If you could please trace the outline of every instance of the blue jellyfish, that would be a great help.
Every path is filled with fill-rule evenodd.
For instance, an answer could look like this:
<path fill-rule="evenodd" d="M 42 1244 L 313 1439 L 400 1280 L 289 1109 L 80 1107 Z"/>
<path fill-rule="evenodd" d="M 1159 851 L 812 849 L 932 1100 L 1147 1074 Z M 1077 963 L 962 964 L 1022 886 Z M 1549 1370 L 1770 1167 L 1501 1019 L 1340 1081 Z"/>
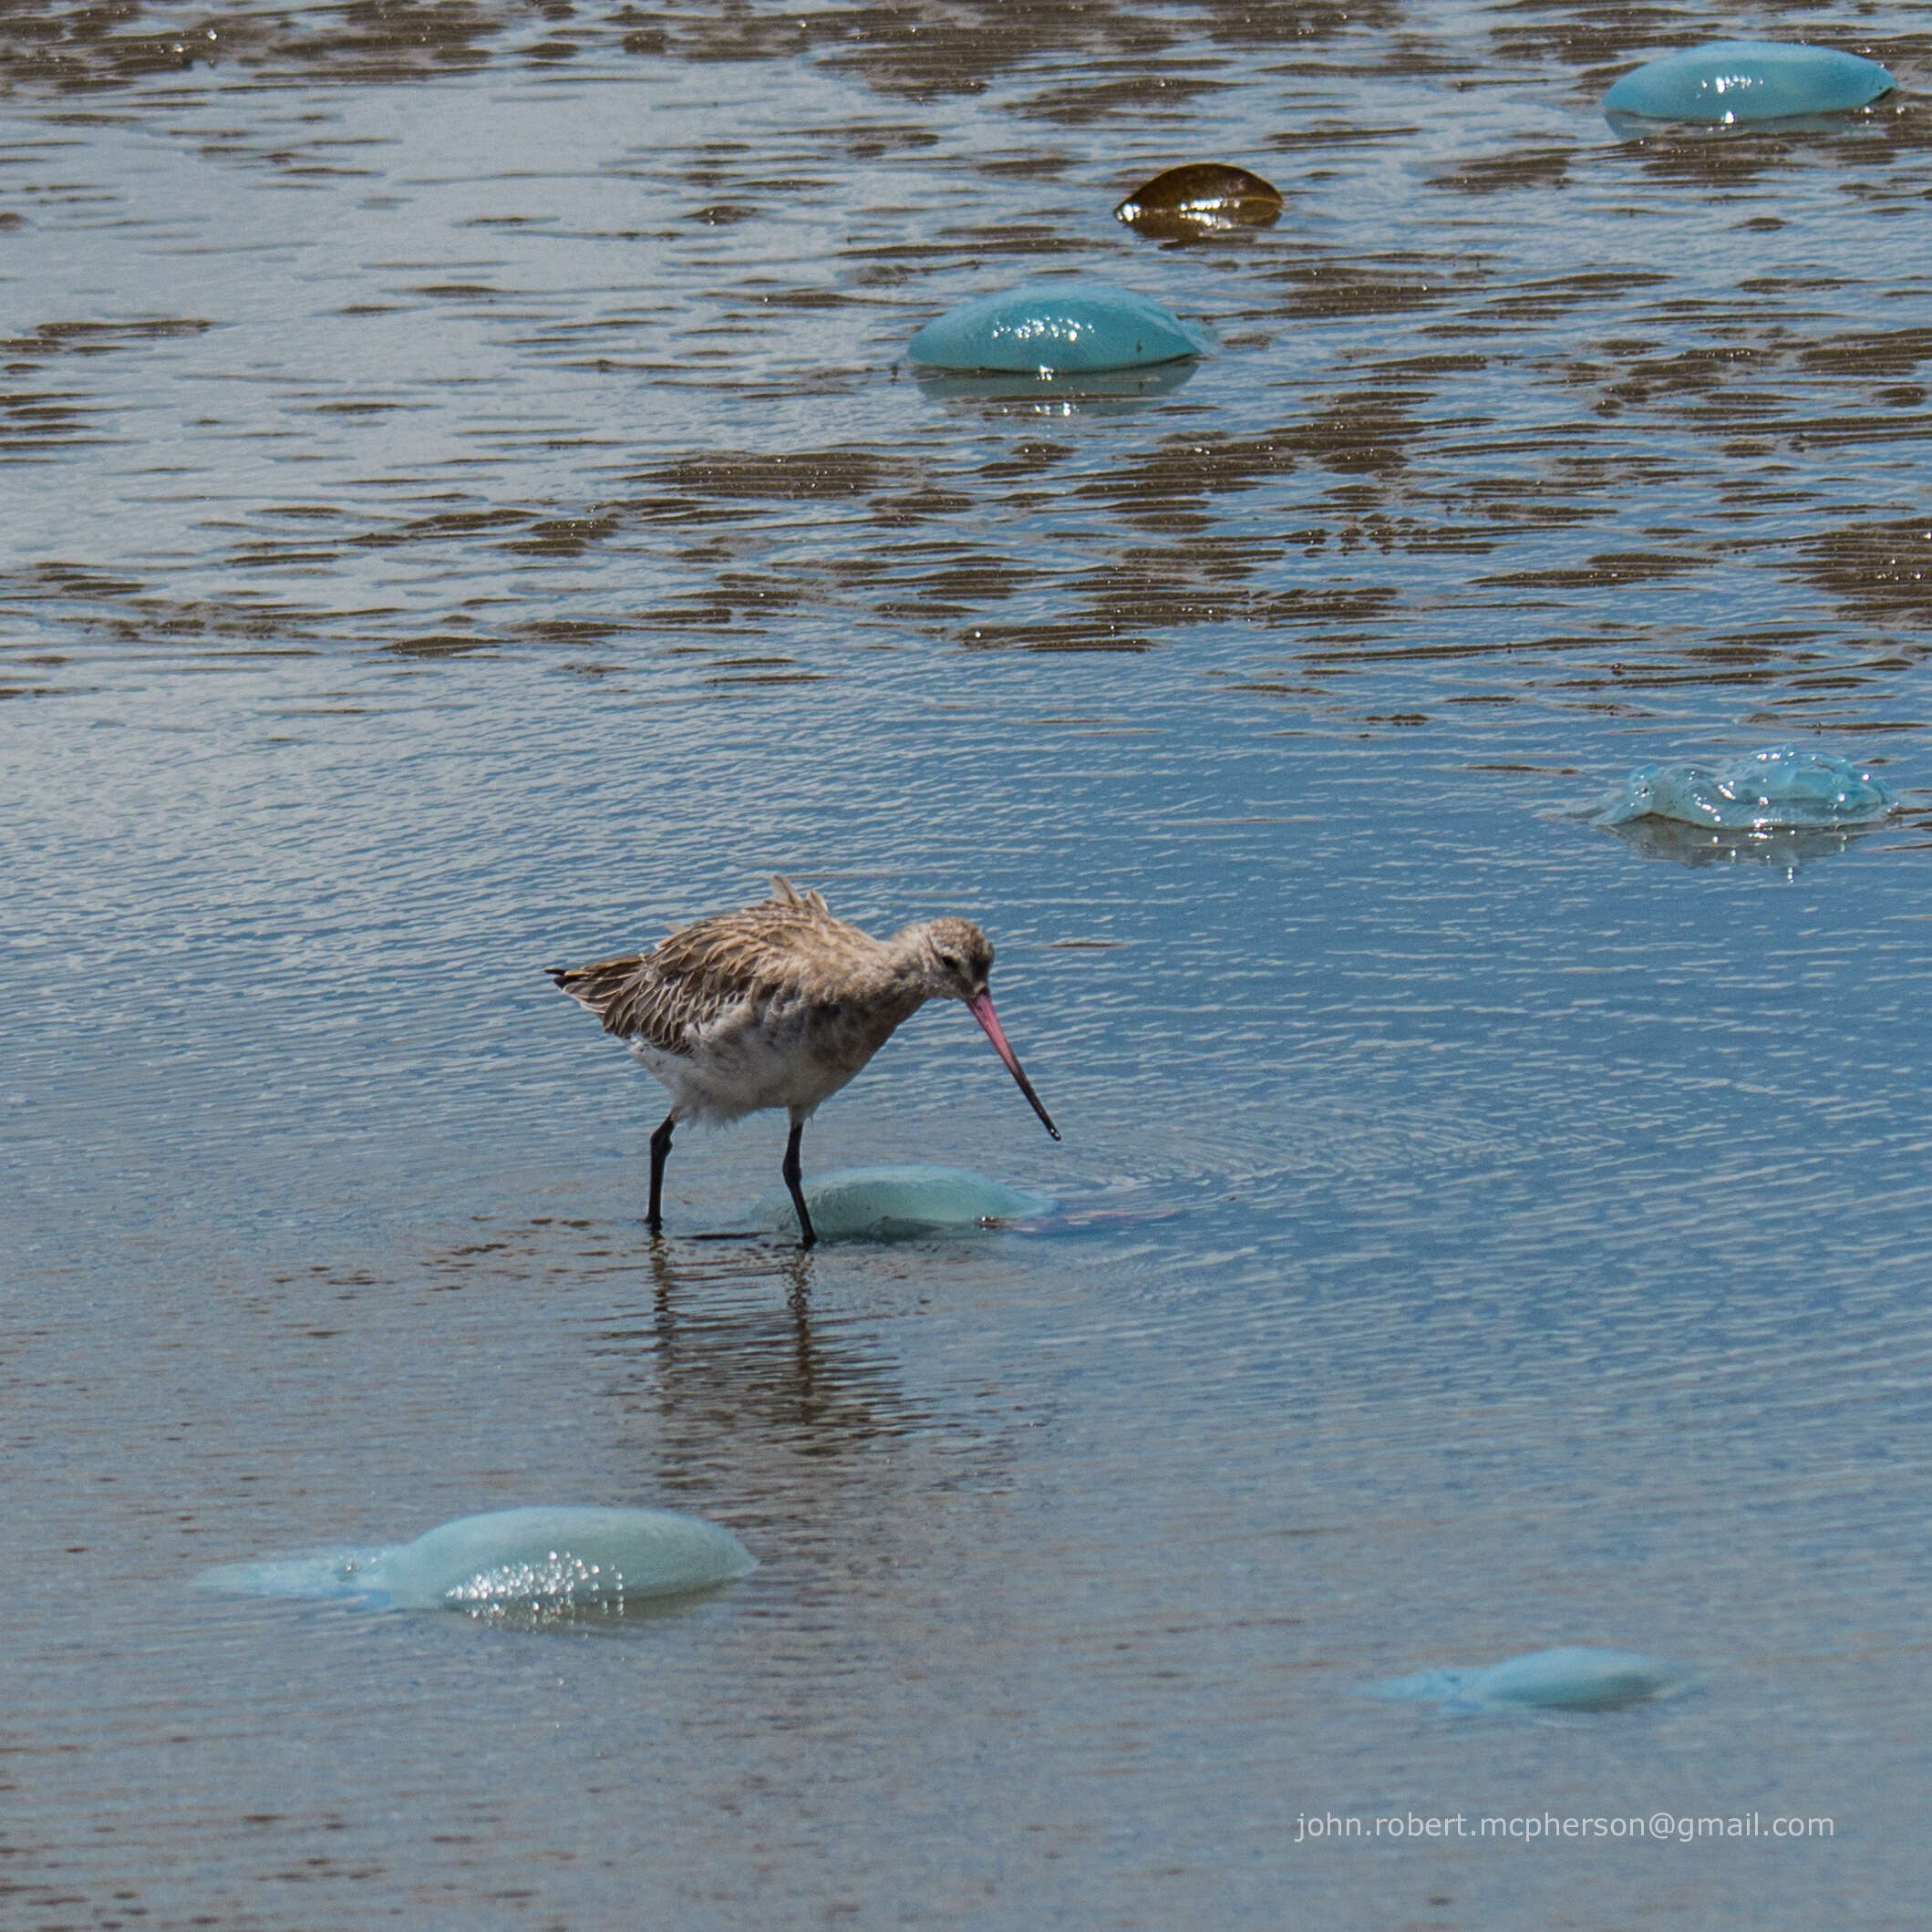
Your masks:
<path fill-rule="evenodd" d="M 1365 1687 L 1368 1694 L 1395 1700 L 1438 1702 L 1446 1710 L 1466 1713 L 1514 1708 L 1596 1710 L 1618 1709 L 1686 1688 L 1690 1679 L 1680 1668 L 1640 1654 L 1586 1647 L 1560 1647 L 1522 1655 L 1487 1667 L 1446 1667 Z"/>
<path fill-rule="evenodd" d="M 1831 48 L 1770 41 L 1712 42 L 1645 64 L 1620 77 L 1603 101 L 1606 114 L 1725 125 L 1836 111 L 1862 106 L 1897 86 L 1893 75 L 1878 63 Z"/>
<path fill-rule="evenodd" d="M 628 1605 L 708 1589 L 749 1573 L 756 1561 L 730 1532 L 700 1517 L 659 1510 L 588 1506 L 517 1508 L 456 1519 L 405 1545 L 327 1550 L 220 1567 L 202 1574 L 203 1586 L 245 1595 L 354 1599 L 405 1609 L 451 1607 L 472 1612 L 564 1616 L 580 1609 L 620 1614 Z"/>
<path fill-rule="evenodd" d="M 996 1224 L 1037 1218 L 1052 1211 L 1056 1203 L 1047 1195 L 1004 1185 L 966 1170 L 935 1165 L 904 1165 L 851 1170 L 829 1174 L 809 1184 L 806 1190 L 811 1219 L 821 1238 L 886 1239 L 976 1231 Z M 777 1191 L 758 1202 L 751 1214 L 759 1225 L 781 1231 L 797 1224 L 788 1195 Z"/>
<path fill-rule="evenodd" d="M 1894 811 L 1899 802 L 1894 790 L 1872 772 L 1832 754 L 1787 745 L 1769 748 L 1712 768 L 1693 763 L 1649 765 L 1633 771 L 1599 821 L 1612 827 L 1652 816 L 1718 831 L 1828 830 L 1878 821 Z"/>
<path fill-rule="evenodd" d="M 908 349 L 913 363 L 948 369 L 1052 374 L 1127 369 L 1202 356 L 1211 349 L 1209 338 L 1148 297 L 1105 284 L 1072 279 L 1031 284 L 979 299 L 943 315 L 916 333 Z"/>

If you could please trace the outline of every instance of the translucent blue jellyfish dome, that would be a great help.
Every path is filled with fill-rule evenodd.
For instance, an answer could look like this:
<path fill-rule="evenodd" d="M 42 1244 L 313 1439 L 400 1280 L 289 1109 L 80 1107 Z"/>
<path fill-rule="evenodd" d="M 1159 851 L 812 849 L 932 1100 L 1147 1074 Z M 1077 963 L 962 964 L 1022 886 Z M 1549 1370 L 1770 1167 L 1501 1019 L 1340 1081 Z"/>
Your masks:
<path fill-rule="evenodd" d="M 1206 336 L 1145 295 L 1101 283 L 1071 279 L 1037 284 L 981 298 L 945 314 L 922 328 L 910 342 L 908 355 L 914 364 L 958 371 L 1034 372 L 1046 375 L 1132 368 L 1201 356 L 1213 346 Z"/>
<path fill-rule="evenodd" d="M 1875 62 L 1832 48 L 1771 41 L 1727 41 L 1688 49 L 1646 64 L 1621 77 L 1603 101 L 1607 114 L 1724 125 L 1844 110 L 1867 104 L 1897 85 L 1888 70 Z"/>
<path fill-rule="evenodd" d="M 1652 816 L 1710 829 L 1741 832 L 1788 829 L 1831 829 L 1873 822 L 1888 815 L 1899 803 L 1895 790 L 1871 772 L 1832 754 L 1786 745 L 1769 748 L 1721 765 L 1652 764 L 1633 771 L 1600 821 L 1613 826 Z"/>

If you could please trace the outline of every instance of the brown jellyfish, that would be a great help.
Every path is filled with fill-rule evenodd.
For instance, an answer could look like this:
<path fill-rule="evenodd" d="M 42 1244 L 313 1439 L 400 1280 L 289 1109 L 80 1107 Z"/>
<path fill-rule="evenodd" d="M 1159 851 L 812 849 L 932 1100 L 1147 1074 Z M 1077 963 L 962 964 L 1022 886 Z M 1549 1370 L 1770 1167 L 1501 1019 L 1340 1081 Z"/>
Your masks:
<path fill-rule="evenodd" d="M 1200 161 L 1173 167 L 1152 178 L 1114 209 L 1115 217 L 1145 236 L 1164 241 L 1204 238 L 1238 229 L 1268 227 L 1277 222 L 1284 206 L 1281 192 L 1264 179 L 1236 165 Z"/>

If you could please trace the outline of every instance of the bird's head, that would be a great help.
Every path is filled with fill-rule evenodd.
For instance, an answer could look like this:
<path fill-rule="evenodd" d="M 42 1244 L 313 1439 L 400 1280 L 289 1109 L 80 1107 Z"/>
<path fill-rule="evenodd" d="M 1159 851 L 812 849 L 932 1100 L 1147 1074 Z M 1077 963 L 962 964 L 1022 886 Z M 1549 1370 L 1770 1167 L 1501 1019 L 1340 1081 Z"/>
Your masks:
<path fill-rule="evenodd" d="M 970 920 L 950 916 L 931 920 L 915 929 L 919 940 L 917 951 L 924 992 L 929 997 L 947 997 L 968 1003 L 985 995 L 994 956 L 994 946 L 983 930 Z"/>
<path fill-rule="evenodd" d="M 994 956 L 993 945 L 980 926 L 964 918 L 950 916 L 929 921 L 901 935 L 901 944 L 909 943 L 923 997 L 955 998 L 964 1003 L 988 1038 L 1052 1139 L 1061 1138 L 1007 1039 L 987 987 Z"/>

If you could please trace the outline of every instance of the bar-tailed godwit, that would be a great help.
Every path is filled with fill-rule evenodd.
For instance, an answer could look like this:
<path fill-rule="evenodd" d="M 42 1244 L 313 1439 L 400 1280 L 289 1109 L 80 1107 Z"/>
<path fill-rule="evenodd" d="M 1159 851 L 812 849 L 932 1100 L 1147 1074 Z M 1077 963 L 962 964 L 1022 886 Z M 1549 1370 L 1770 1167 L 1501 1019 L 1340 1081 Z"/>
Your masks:
<path fill-rule="evenodd" d="M 799 894 L 783 877 L 774 877 L 770 897 L 744 910 L 709 914 L 674 931 L 654 949 L 576 967 L 548 969 L 557 985 L 601 1019 L 606 1031 L 629 1040 L 633 1053 L 672 1094 L 673 1108 L 651 1137 L 648 1226 L 660 1231 L 663 1173 L 676 1124 L 685 1121 L 732 1121 L 755 1111 L 783 1107 L 790 1112 L 790 1132 L 781 1171 L 798 1214 L 803 1247 L 817 1240 L 801 1187 L 800 1149 L 803 1125 L 821 1102 L 853 1079 L 903 1022 L 930 998 L 959 999 L 982 1028 L 1053 1139 L 1060 1138 L 1006 1038 L 987 988 L 995 949 L 979 926 L 961 917 L 942 917 L 914 925 L 883 941 L 834 917 L 817 891 Z"/>

